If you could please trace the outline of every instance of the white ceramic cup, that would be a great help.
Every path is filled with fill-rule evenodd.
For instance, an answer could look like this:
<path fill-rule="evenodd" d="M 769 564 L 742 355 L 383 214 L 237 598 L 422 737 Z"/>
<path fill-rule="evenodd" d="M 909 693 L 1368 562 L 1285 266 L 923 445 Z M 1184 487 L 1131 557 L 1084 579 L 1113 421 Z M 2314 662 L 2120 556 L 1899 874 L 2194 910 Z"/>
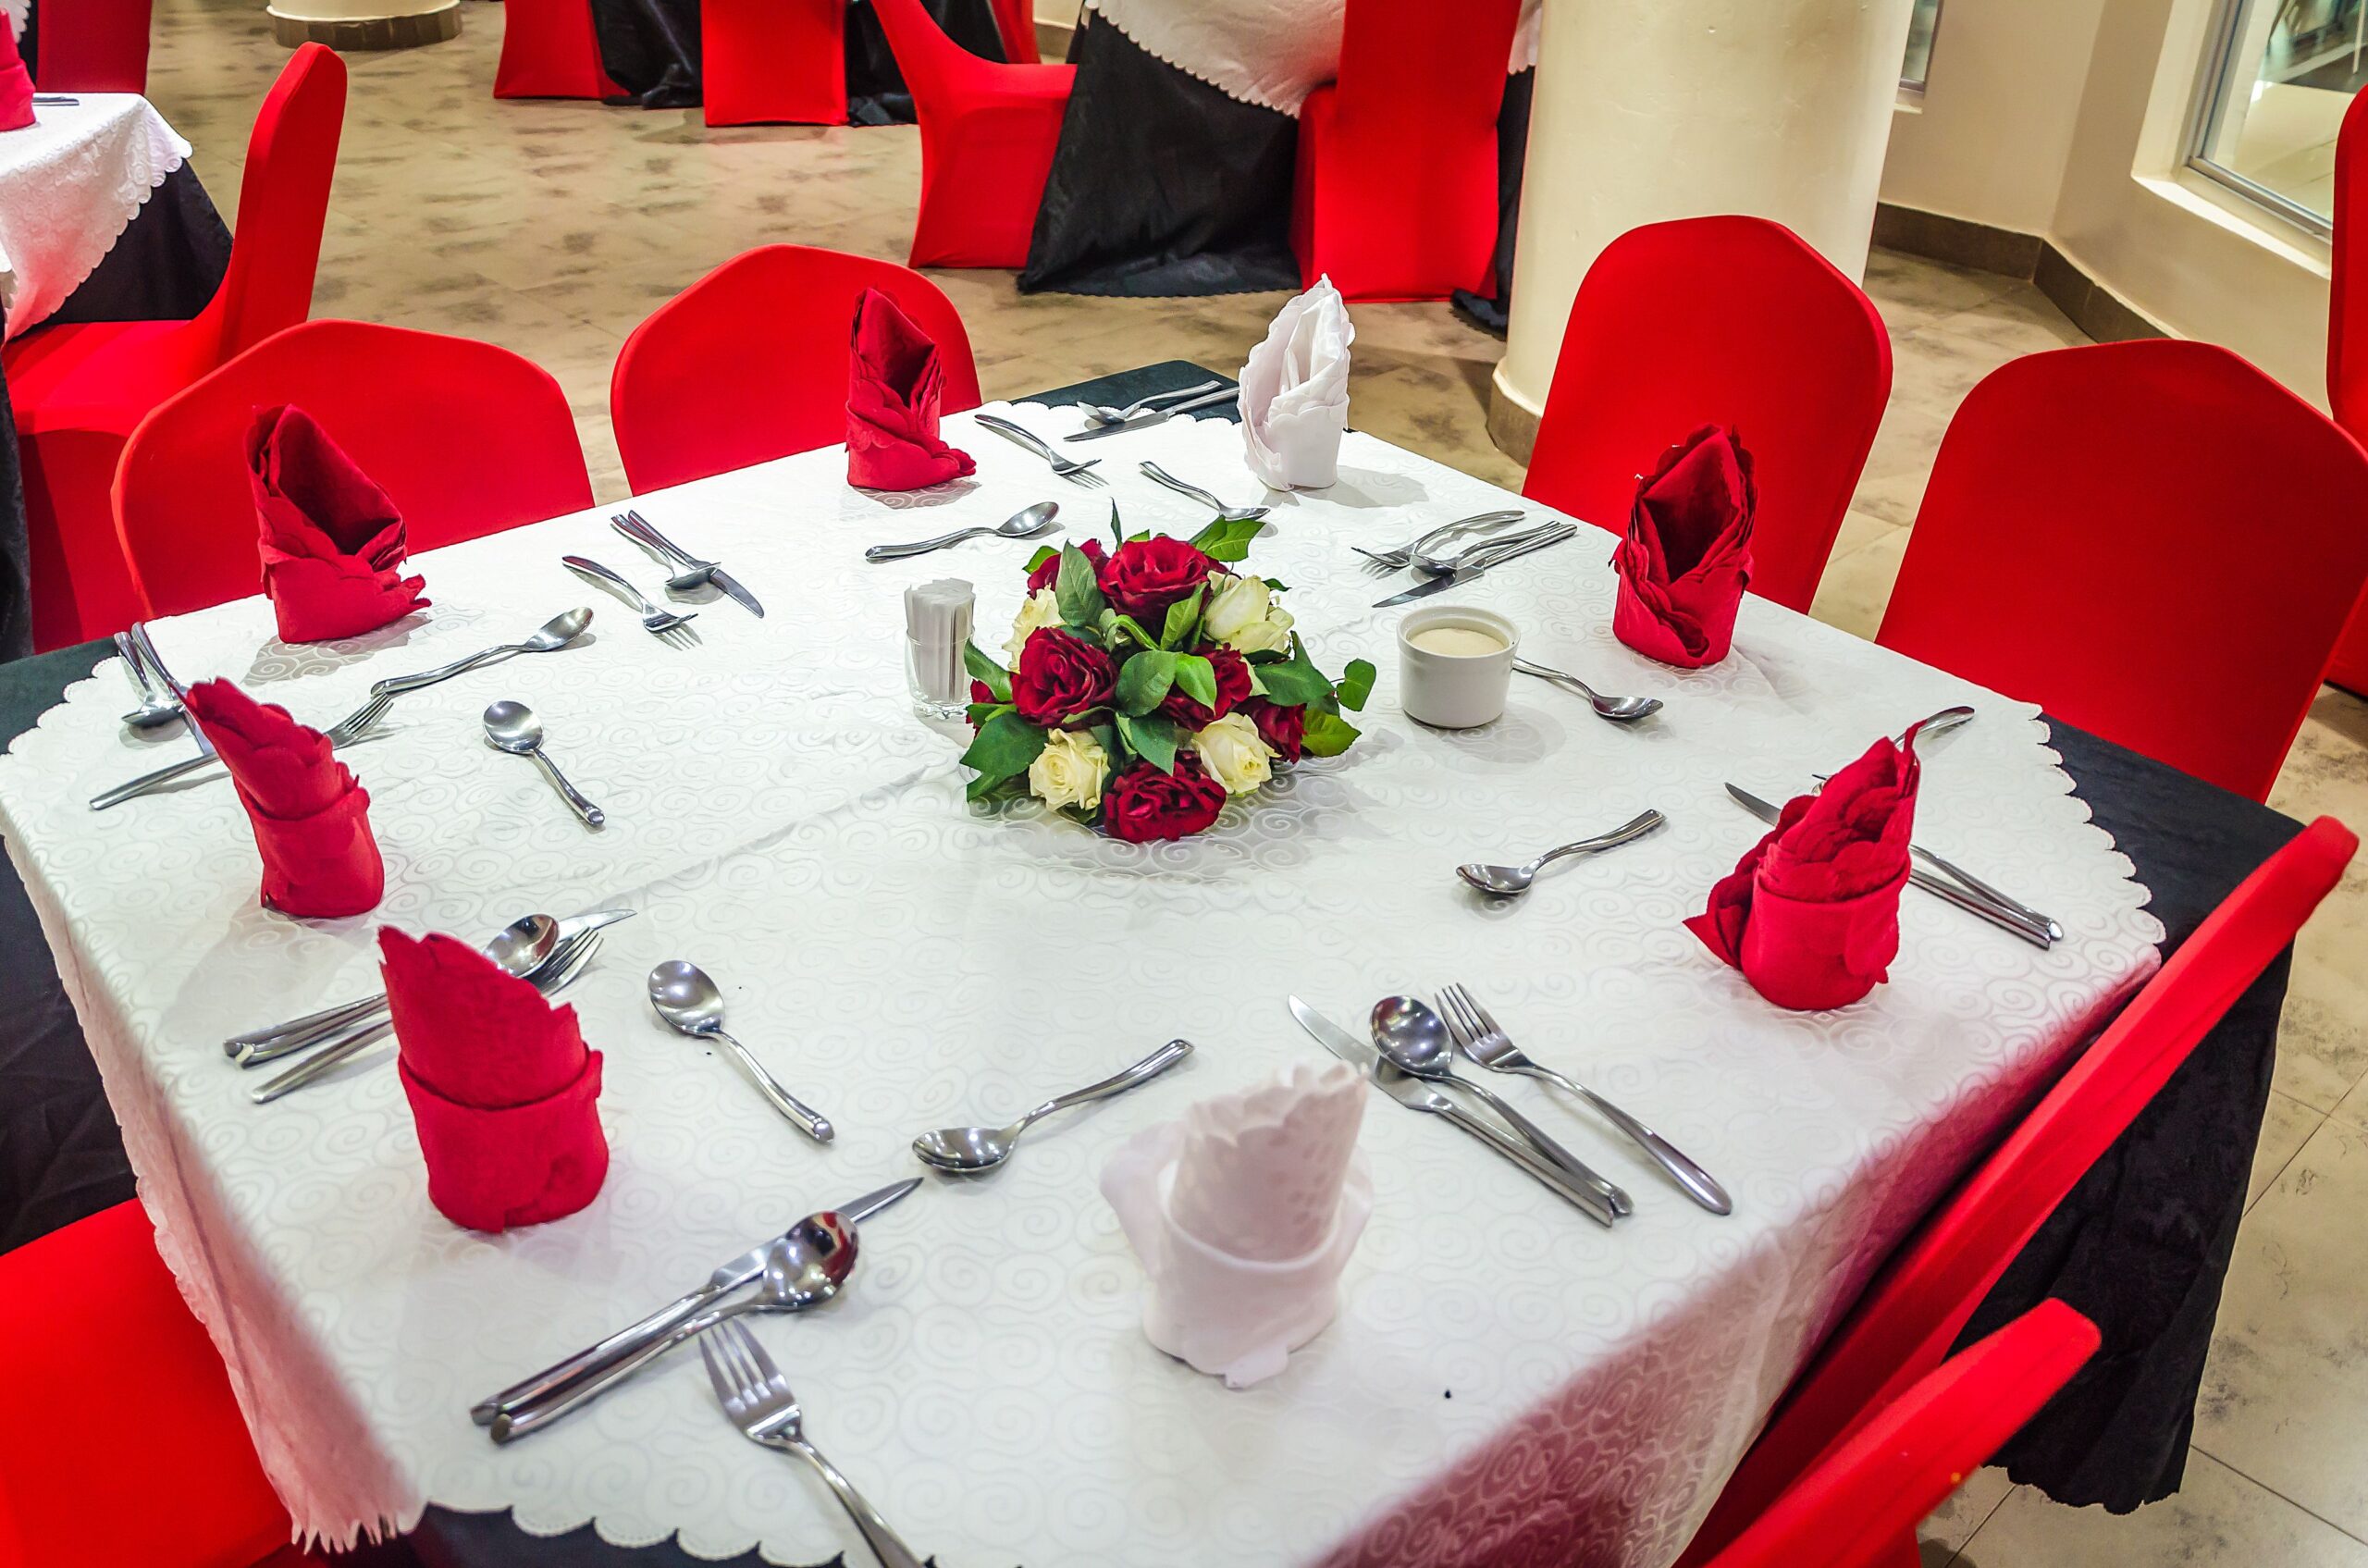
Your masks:
<path fill-rule="evenodd" d="M 1414 610 L 1404 617 L 1398 631 L 1400 660 L 1400 704 L 1404 713 L 1424 724 L 1440 728 L 1471 728 L 1495 722 L 1504 711 L 1518 646 L 1518 630 L 1503 616 L 1479 608 L 1443 605 Z M 1417 646 L 1416 637 L 1441 627 L 1481 633 L 1502 645 L 1493 651 L 1465 654 L 1444 652 Z"/>

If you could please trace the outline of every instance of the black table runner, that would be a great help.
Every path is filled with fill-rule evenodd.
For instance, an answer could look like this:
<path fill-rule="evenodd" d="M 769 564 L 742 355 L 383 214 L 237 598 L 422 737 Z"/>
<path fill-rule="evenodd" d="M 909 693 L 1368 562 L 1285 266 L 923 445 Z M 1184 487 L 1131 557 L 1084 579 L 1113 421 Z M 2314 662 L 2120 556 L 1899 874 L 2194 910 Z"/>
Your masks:
<path fill-rule="evenodd" d="M 2104 1335 L 2103 1350 L 2000 1457 L 2015 1477 L 2060 1500 L 2127 1510 L 2178 1488 L 2205 1353 L 2244 1199 L 2270 1080 L 2289 959 L 2282 957 L 2244 996 L 2022 1252 L 1965 1332 L 1969 1341 L 2053 1294 L 2092 1317 Z M 91 1060 L 14 868 L 0 862 L 0 1251 L 133 1195 L 131 1176 Z M 2231 889 L 2300 829 L 2291 819 L 2052 719 L 2053 742 L 2080 796 L 2130 859 L 2174 951 Z M 372 1563 L 415 1562 L 428 1568 L 713 1568 L 670 1542 L 632 1550 L 601 1543 L 590 1527 L 550 1538 L 526 1535 L 503 1512 L 470 1515 L 433 1507 L 407 1540 L 366 1556 Z M 14 738 L 110 651 L 96 642 L 0 668 L 0 736 Z M 1207 370 L 1172 361 L 1038 395 L 1043 403 L 1118 402 L 1206 379 Z M 730 1568 L 758 1568 L 753 1553 Z"/>

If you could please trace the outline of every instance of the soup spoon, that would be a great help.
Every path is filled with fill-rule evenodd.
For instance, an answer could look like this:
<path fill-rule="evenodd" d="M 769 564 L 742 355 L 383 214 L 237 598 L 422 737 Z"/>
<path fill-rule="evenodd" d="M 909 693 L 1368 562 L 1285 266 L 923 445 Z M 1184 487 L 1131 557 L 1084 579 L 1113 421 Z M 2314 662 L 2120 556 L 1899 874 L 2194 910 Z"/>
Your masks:
<path fill-rule="evenodd" d="M 901 559 L 925 553 L 973 537 L 987 536 L 1016 539 L 1037 537 L 1054 530 L 1059 503 L 1047 501 L 1030 506 L 997 525 L 968 527 L 930 539 L 904 544 L 888 544 L 870 547 L 864 551 L 866 560 L 876 562 Z"/>
<path fill-rule="evenodd" d="M 733 1054 L 734 1060 L 773 1108 L 818 1142 L 828 1143 L 835 1137 L 832 1123 L 791 1094 L 742 1043 L 723 1030 L 723 1008 L 719 988 L 700 968 L 683 959 L 658 964 L 649 973 L 648 990 L 653 1008 L 663 1021 L 684 1034 L 722 1043 Z"/>
<path fill-rule="evenodd" d="M 1166 1071 L 1193 1051 L 1190 1042 L 1177 1038 L 1165 1044 L 1141 1061 L 1099 1082 L 1045 1102 L 1003 1128 L 954 1127 L 923 1133 L 911 1145 L 919 1160 L 941 1170 L 956 1174 L 980 1174 L 997 1167 L 1008 1158 L 1018 1139 L 1037 1120 L 1054 1112 L 1118 1094 Z"/>
<path fill-rule="evenodd" d="M 1513 668 L 1519 672 L 1572 688 L 1586 698 L 1598 717 L 1616 722 L 1629 722 L 1645 718 L 1659 710 L 1663 704 L 1659 698 L 1630 697 L 1617 698 L 1602 696 L 1575 675 L 1516 656 Z"/>
<path fill-rule="evenodd" d="M 1618 846 L 1656 830 L 1666 821 L 1659 811 L 1648 809 L 1625 824 L 1604 834 L 1557 846 L 1517 867 L 1471 862 L 1458 867 L 1458 874 L 1474 889 L 1498 897 L 1516 897 L 1529 891 L 1542 867 L 1555 860 L 1577 854 L 1594 853 Z"/>

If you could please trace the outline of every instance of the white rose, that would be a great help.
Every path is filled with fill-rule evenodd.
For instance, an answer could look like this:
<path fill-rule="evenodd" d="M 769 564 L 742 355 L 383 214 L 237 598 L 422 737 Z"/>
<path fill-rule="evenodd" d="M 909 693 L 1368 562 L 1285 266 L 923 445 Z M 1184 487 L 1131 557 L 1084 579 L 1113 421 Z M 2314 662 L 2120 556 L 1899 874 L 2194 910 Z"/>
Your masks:
<path fill-rule="evenodd" d="M 1053 809 L 1073 806 L 1089 812 L 1098 807 L 1109 768 L 1109 755 L 1089 732 L 1057 730 L 1050 733 L 1046 747 L 1027 770 L 1030 791 Z"/>
<path fill-rule="evenodd" d="M 1012 634 L 1005 646 L 1009 667 L 1016 668 L 1027 641 L 1035 630 L 1048 626 L 1060 626 L 1063 623 L 1055 591 L 1050 587 L 1037 589 L 1024 603 L 1015 623 Z"/>
<path fill-rule="evenodd" d="M 1271 778 L 1270 760 L 1276 754 L 1259 733 L 1252 718 L 1235 712 L 1215 720 L 1191 736 L 1190 747 L 1230 796 L 1255 790 Z"/>
<path fill-rule="evenodd" d="M 1272 589 L 1264 579 L 1251 574 L 1226 577 L 1222 586 L 1214 590 L 1205 604 L 1202 619 L 1203 631 L 1211 638 L 1243 654 L 1264 651 L 1287 651 L 1289 646 L 1289 632 L 1294 623 L 1291 614 L 1272 603 Z"/>

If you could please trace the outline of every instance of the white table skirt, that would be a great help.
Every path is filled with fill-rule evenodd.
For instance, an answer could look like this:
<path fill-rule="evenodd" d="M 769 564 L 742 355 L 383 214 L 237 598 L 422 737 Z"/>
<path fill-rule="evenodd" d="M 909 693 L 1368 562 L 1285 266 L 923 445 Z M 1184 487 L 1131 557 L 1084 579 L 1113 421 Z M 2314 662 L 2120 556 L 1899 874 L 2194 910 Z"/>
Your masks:
<path fill-rule="evenodd" d="M 1087 6 L 1151 55 L 1238 99 L 1296 117 L 1309 93 L 1337 78 L 1342 42 L 1344 0 L 1086 0 Z M 1524 0 L 1508 65 L 1509 74 L 1527 69 L 1536 63 L 1543 0 Z"/>
<path fill-rule="evenodd" d="M 191 148 L 148 102 L 137 94 L 81 93 L 76 105 L 37 105 L 35 125 L 0 133 L 0 302 L 6 305 L 6 335 L 13 338 L 50 316 L 105 258 L 156 187 L 185 161 Z"/>
<path fill-rule="evenodd" d="M 1551 686 L 1523 681 L 1498 724 L 1461 735 L 1420 729 L 1397 712 L 1396 612 L 1348 551 L 1514 498 L 1371 437 L 1350 435 L 1334 489 L 1283 498 L 1252 563 L 1283 581 L 1320 663 L 1380 665 L 1364 739 L 1342 759 L 1306 764 L 1192 842 L 1130 847 L 1033 812 L 966 809 L 954 744 L 910 717 L 900 668 L 902 588 L 949 573 L 980 582 L 981 642 L 999 643 L 1030 544 L 986 544 L 881 567 L 859 549 L 1060 500 L 1072 538 L 1103 529 L 1114 496 L 1130 525 L 1191 531 L 1196 509 L 1133 473 L 1142 456 L 1238 499 L 1252 493 L 1234 426 L 1182 421 L 1100 446 L 1112 492 L 1079 491 L 962 415 L 946 434 L 979 458 L 976 481 L 885 500 L 849 489 L 832 449 L 641 498 L 652 521 L 740 574 L 772 612 L 706 608 L 697 649 L 666 648 L 558 564 L 570 549 L 656 578 L 594 512 L 425 555 L 433 611 L 350 644 L 285 648 L 259 599 L 156 623 L 161 649 L 184 679 L 223 673 L 323 724 L 356 704 L 367 682 L 512 638 L 573 603 L 599 609 L 591 646 L 488 670 L 401 700 L 385 738 L 352 748 L 390 874 L 374 917 L 303 923 L 260 910 L 248 826 L 219 781 L 92 814 L 87 797 L 188 744 L 127 735 L 121 673 L 104 667 L 0 759 L 0 827 L 57 955 L 174 1269 L 223 1352 L 265 1462 L 302 1531 L 338 1540 L 442 1506 L 514 1510 L 524 1526 L 810 1562 L 854 1543 L 813 1477 L 725 1426 L 695 1357 L 679 1356 L 540 1436 L 498 1449 L 465 1416 L 470 1401 L 638 1315 L 800 1215 L 917 1171 L 907 1140 L 946 1122 L 998 1120 L 1183 1034 L 1202 1053 L 1154 1086 L 1045 1125 L 993 1179 L 931 1185 L 867 1228 L 853 1285 L 828 1311 L 758 1327 L 803 1399 L 813 1435 L 919 1550 L 953 1567 L 1567 1562 L 1657 1568 L 1684 1542 L 1813 1340 L 1935 1194 L 2157 959 L 2144 893 L 2056 766 L 2036 711 L 1755 599 L 1724 664 L 1693 674 L 1655 667 L 1610 639 L 1610 537 L 1597 532 L 1489 576 L 1467 596 L 1511 616 L 1535 657 L 1669 703 L 1653 724 L 1616 730 Z M 1292 991 L 1352 1025 L 1378 995 L 1465 980 L 1526 1046 L 1655 1121 L 1733 1191 L 1733 1218 L 1700 1212 L 1597 1124 L 1522 1084 L 1509 1091 L 1636 1194 L 1636 1216 L 1606 1233 L 1467 1139 L 1375 1098 L 1364 1124 L 1377 1201 L 1336 1323 L 1268 1384 L 1235 1393 L 1154 1352 L 1138 1330 L 1141 1278 L 1093 1179 L 1133 1131 L 1318 1051 L 1284 1011 Z M 607 1065 L 608 1186 L 585 1213 L 500 1238 L 460 1231 L 437 1216 L 388 1055 L 265 1108 L 218 1040 L 371 987 L 376 925 L 486 933 L 517 915 L 621 904 L 636 908 L 570 996 Z M 1962 700 L 1981 712 L 1927 759 L 1918 834 L 2060 917 L 2068 939 L 2045 954 L 1912 893 L 1892 983 L 1836 1014 L 1779 1012 L 1679 926 L 1760 829 L 1720 792 L 1730 777 L 1778 797 L 1920 714 Z M 840 1129 L 827 1151 L 790 1131 L 727 1066 L 651 1019 L 641 977 L 681 956 L 719 977 L 735 1031 Z M 1551 876 L 1517 907 L 1486 907 L 1450 874 L 1462 858 L 1514 859 L 1651 807 L 1665 831 Z M 477 712 L 504 695 L 531 700 L 563 766 L 609 813 L 605 833 L 582 830 L 532 768 L 481 743 Z M 1022 406 L 1026 423 L 1065 432 L 1076 415 Z"/>

